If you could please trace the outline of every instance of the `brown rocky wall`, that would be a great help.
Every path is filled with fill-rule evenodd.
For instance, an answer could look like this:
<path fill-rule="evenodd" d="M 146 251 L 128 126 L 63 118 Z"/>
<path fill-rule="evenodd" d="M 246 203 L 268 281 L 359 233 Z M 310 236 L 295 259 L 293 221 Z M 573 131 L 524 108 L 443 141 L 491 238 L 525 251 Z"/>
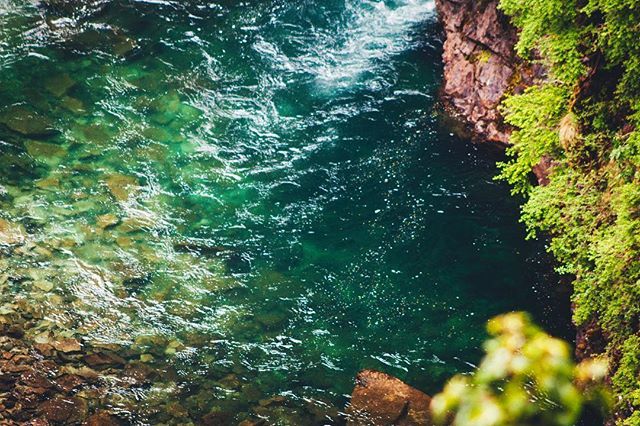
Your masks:
<path fill-rule="evenodd" d="M 499 0 L 436 0 L 436 5 L 445 33 L 443 60 L 444 64 L 444 80 L 441 94 L 441 98 L 448 112 L 467 125 L 472 132 L 475 140 L 508 144 L 510 129 L 504 123 L 498 108 L 505 94 L 521 91 L 526 86 L 532 84 L 541 72 L 540 68 L 523 67 L 514 52 L 514 46 L 517 40 L 517 34 L 507 18 L 498 8 Z"/>

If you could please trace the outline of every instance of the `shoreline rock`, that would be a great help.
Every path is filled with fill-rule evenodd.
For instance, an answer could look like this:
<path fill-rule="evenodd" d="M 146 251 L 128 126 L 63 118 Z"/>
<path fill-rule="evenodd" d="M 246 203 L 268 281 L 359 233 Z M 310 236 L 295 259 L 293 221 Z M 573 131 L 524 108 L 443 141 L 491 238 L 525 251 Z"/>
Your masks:
<path fill-rule="evenodd" d="M 427 426 L 432 424 L 430 418 L 429 407 L 431 399 L 428 395 L 410 386 L 398 379 L 385 373 L 372 370 L 363 370 L 356 376 L 356 385 L 353 391 L 350 403 L 347 409 L 347 426 L 419 426 Z"/>

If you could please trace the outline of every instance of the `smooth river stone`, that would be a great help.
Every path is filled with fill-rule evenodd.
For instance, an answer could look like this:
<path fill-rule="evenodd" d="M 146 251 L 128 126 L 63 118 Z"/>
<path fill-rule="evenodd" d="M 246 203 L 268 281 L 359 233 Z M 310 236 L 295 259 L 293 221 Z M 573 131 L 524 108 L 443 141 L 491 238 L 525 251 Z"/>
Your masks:
<path fill-rule="evenodd" d="M 22 225 L 13 223 L 6 220 L 0 218 L 0 245 L 16 245 L 21 244 L 25 241 L 25 237 L 26 233 Z"/>
<path fill-rule="evenodd" d="M 97 217 L 96 221 L 96 225 L 101 229 L 105 229 L 107 228 L 118 224 L 120 220 L 119 219 L 116 215 L 112 214 L 105 214 Z"/>
<path fill-rule="evenodd" d="M 171 134 L 164 129 L 157 127 L 148 127 L 142 131 L 142 135 L 146 138 L 154 141 L 166 143 L 171 141 Z"/>
<path fill-rule="evenodd" d="M 4 112 L 0 118 L 0 122 L 4 123 L 9 128 L 14 131 L 26 136 L 30 136 L 34 137 L 39 136 L 48 136 L 55 133 L 55 129 L 52 121 L 22 106 L 15 106 Z"/>
<path fill-rule="evenodd" d="M 48 292 L 52 290 L 54 286 L 50 281 L 40 280 L 33 282 L 33 286 L 45 292 Z"/>
<path fill-rule="evenodd" d="M 125 56 L 135 49 L 137 45 L 134 40 L 126 37 L 123 37 L 113 45 L 113 53 L 118 56 L 122 57 Z"/>
<path fill-rule="evenodd" d="M 93 143 L 99 145 L 105 145 L 109 142 L 111 137 L 109 133 L 105 127 L 101 125 L 97 124 L 92 124 L 82 128 L 83 135 L 87 142 Z"/>
<path fill-rule="evenodd" d="M 48 161 L 61 158 L 65 156 L 67 152 L 64 148 L 60 146 L 55 144 L 31 140 L 25 141 L 25 147 L 28 153 L 33 157 L 41 160 Z"/>
<path fill-rule="evenodd" d="M 54 76 L 46 80 L 45 84 L 45 88 L 51 93 L 58 98 L 63 96 L 66 92 L 76 84 L 75 80 L 65 73 Z"/>
<path fill-rule="evenodd" d="M 65 96 L 61 101 L 61 106 L 66 109 L 75 114 L 80 115 L 84 114 L 86 111 L 85 107 L 82 101 L 78 99 L 69 96 Z"/>
<path fill-rule="evenodd" d="M 135 177 L 119 174 L 112 174 L 106 178 L 106 183 L 109 190 L 116 200 L 121 201 L 127 201 L 131 195 L 133 195 L 139 187 L 137 179 Z"/>

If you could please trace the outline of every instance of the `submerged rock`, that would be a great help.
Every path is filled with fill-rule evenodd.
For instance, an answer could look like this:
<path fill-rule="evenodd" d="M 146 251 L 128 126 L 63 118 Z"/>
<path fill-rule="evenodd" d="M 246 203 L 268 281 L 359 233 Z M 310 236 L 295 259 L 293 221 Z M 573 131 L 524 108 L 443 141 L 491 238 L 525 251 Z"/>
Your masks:
<path fill-rule="evenodd" d="M 103 214 L 105 215 L 101 215 L 96 218 L 96 225 L 102 230 L 109 228 L 109 227 L 117 225 L 120 221 L 120 219 L 114 214 Z"/>
<path fill-rule="evenodd" d="M 25 147 L 28 153 L 33 157 L 48 162 L 52 160 L 58 159 L 65 156 L 67 152 L 64 148 L 60 146 L 55 144 L 31 140 L 25 141 Z"/>
<path fill-rule="evenodd" d="M 119 174 L 112 174 L 106 178 L 106 184 L 109 190 L 116 200 L 121 201 L 127 201 L 131 195 L 133 195 L 139 187 L 137 179 L 135 177 Z"/>
<path fill-rule="evenodd" d="M 86 111 L 85 107 L 82 101 L 76 98 L 68 96 L 62 98 L 60 105 L 64 108 L 73 113 L 80 115 L 85 113 Z"/>
<path fill-rule="evenodd" d="M 431 425 L 429 407 L 431 398 L 422 392 L 387 374 L 372 370 L 363 370 L 356 376 L 356 383 L 347 412 L 348 417 L 347 426 L 422 426 Z"/>
<path fill-rule="evenodd" d="M 72 78 L 66 73 L 62 74 L 56 75 L 50 78 L 45 81 L 45 88 L 56 97 L 61 97 L 71 88 L 76 84 L 76 81 Z"/>
<path fill-rule="evenodd" d="M 23 106 L 19 105 L 10 108 L 0 116 L 0 122 L 4 123 L 8 128 L 23 135 L 35 137 L 40 136 L 48 136 L 54 134 L 56 131 L 51 120 L 32 111 Z"/>
<path fill-rule="evenodd" d="M 119 426 L 123 424 L 119 419 L 112 415 L 106 412 L 98 412 L 88 417 L 84 424 L 87 426 Z"/>
<path fill-rule="evenodd" d="M 1 218 L 0 219 L 0 245 L 9 245 L 9 246 L 22 244 L 25 240 L 26 233 L 22 225 L 13 223 Z"/>
<path fill-rule="evenodd" d="M 49 421 L 64 423 L 73 423 L 85 418 L 88 410 L 87 402 L 83 399 L 78 397 L 59 397 L 46 401 L 40 408 L 41 414 Z"/>
<path fill-rule="evenodd" d="M 122 57 L 126 56 L 130 53 L 137 47 L 137 43 L 132 39 L 127 37 L 121 36 L 117 42 L 113 46 L 113 53 L 118 56 Z"/>

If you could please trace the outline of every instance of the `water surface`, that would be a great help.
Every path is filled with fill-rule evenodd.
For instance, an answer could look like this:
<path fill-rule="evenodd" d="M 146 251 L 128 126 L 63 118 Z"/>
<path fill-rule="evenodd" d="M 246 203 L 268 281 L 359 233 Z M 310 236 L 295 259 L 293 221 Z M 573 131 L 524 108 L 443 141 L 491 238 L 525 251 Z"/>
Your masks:
<path fill-rule="evenodd" d="M 151 385 L 121 389 L 116 382 L 103 405 L 133 422 L 153 424 L 197 421 L 211 411 L 230 412 L 235 422 L 259 416 L 274 424 L 318 424 L 335 422 L 335 407 L 343 408 L 358 370 L 369 367 L 391 373 L 426 391 L 435 392 L 454 372 L 469 371 L 479 358 L 485 320 L 496 314 L 514 309 L 531 311 L 547 324 L 554 323 L 543 293 L 548 269 L 534 244 L 525 244 L 516 201 L 509 198 L 507 187 L 492 181 L 500 151 L 471 144 L 450 134 L 438 118 L 436 100 L 441 77 L 441 44 L 433 2 L 425 0 L 371 1 L 166 1 L 122 0 L 49 7 L 25 1 L 0 0 L 0 216 L 28 234 L 27 244 L 6 248 L 1 259 L 3 313 L 18 309 L 21 303 L 34 306 L 43 314 L 36 331 L 49 330 L 79 339 L 86 345 L 112 345 L 127 359 L 139 359 L 164 373 Z M 166 409 L 177 401 L 183 410 Z"/>

